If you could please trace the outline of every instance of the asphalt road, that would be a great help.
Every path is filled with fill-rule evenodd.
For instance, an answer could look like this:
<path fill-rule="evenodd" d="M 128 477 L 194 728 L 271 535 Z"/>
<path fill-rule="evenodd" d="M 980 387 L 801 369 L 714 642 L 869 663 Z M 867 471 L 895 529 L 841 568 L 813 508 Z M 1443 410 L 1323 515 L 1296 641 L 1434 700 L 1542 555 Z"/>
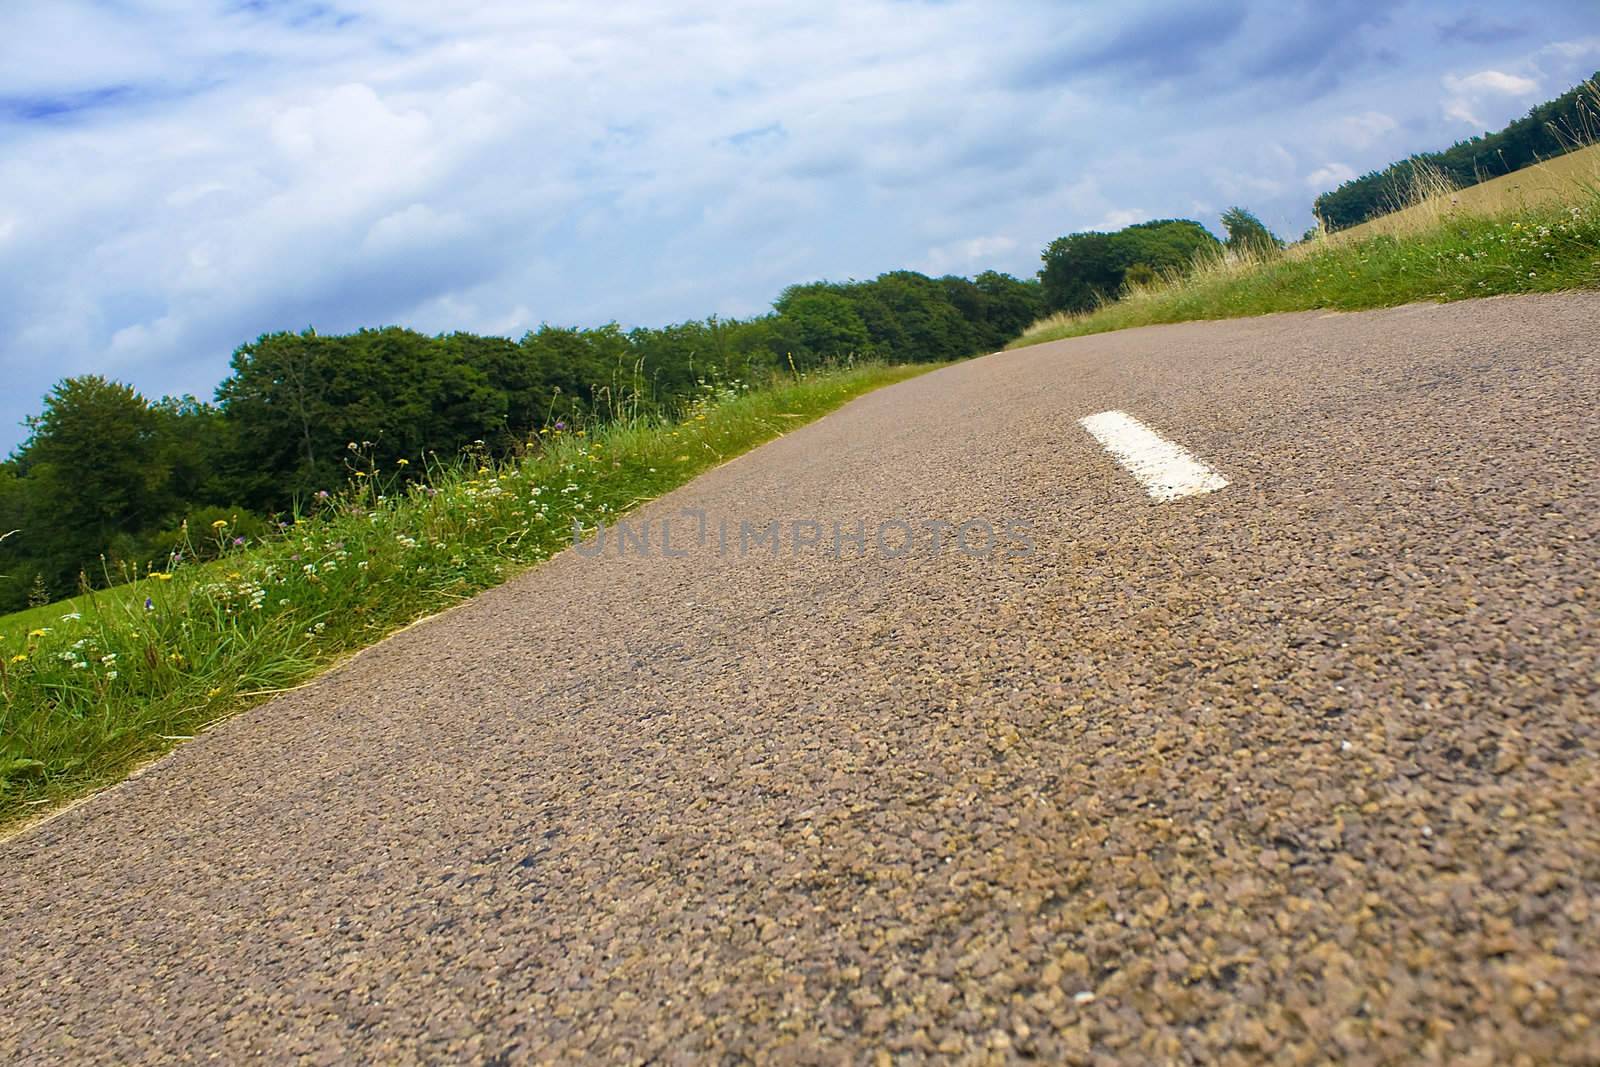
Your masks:
<path fill-rule="evenodd" d="M 200 738 L 130 782 L 0 845 L 0 1060 L 352 1061 L 905 1062 L 939 1059 L 1095 1062 L 1600 1063 L 1600 294 L 1154 327 L 977 359 L 879 392 L 713 472 L 645 509 L 687 555 L 563 556 Z M 1128 413 L 1227 478 L 1226 489 L 1168 502 L 1154 501 L 1076 420 L 1109 409 Z M 897 554 L 902 528 L 873 544 L 887 521 L 1014 524 L 1034 543 Z M 739 554 L 737 527 L 819 522 L 823 544 Z M 713 534 L 697 545 L 682 508 L 704 509 Z M 868 552 L 831 535 L 865 523 Z"/>

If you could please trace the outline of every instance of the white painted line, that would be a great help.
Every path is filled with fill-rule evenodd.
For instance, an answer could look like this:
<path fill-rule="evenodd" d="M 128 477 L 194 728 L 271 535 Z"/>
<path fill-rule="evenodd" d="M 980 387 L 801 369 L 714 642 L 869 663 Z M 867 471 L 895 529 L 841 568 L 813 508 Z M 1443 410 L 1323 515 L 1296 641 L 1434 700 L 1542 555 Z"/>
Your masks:
<path fill-rule="evenodd" d="M 1185 449 L 1163 438 L 1136 419 L 1121 411 L 1111 410 L 1082 418 L 1078 422 L 1141 483 L 1151 497 L 1158 501 L 1170 501 L 1221 489 L 1229 484 L 1226 478 L 1197 459 Z"/>

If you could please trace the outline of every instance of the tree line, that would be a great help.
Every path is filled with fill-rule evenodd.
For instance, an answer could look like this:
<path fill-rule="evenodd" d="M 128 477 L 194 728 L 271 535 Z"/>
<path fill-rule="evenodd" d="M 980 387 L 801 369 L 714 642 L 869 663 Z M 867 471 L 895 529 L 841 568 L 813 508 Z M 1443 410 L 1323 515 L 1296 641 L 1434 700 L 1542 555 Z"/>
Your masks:
<path fill-rule="evenodd" d="M 180 525 L 202 530 L 223 519 L 230 536 L 256 536 L 271 519 L 347 482 L 351 441 L 385 468 L 418 476 L 430 454 L 451 458 L 466 446 L 504 455 L 526 445 L 541 428 L 630 415 L 674 415 L 704 390 L 859 359 L 914 363 L 957 359 L 1001 348 L 1042 313 L 1041 285 L 991 271 L 962 279 L 895 270 L 872 280 L 799 284 L 784 291 L 769 314 L 742 320 L 710 318 L 650 329 L 541 327 L 516 340 L 461 332 L 432 336 L 395 326 L 327 336 L 312 331 L 269 333 L 235 349 L 228 374 L 209 403 L 190 396 L 150 400 L 128 385 L 93 375 L 67 378 L 50 390 L 22 445 L 0 465 L 0 536 L 0 572 L 0 612 L 116 581 L 126 566 L 164 558 L 180 540 Z"/>
<path fill-rule="evenodd" d="M 1462 188 L 1512 172 L 1593 142 L 1600 134 L 1600 71 L 1592 78 L 1552 101 L 1535 106 L 1524 116 L 1499 131 L 1459 141 L 1446 150 L 1418 154 L 1346 182 L 1315 199 L 1314 213 L 1329 231 L 1345 229 L 1406 206 L 1420 167 L 1439 172 Z"/>

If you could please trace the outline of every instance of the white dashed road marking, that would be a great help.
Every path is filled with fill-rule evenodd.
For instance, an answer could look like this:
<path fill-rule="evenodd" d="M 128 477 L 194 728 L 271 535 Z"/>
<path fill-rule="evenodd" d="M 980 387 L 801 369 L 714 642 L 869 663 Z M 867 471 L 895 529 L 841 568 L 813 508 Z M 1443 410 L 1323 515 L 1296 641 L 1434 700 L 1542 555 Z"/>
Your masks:
<path fill-rule="evenodd" d="M 1082 418 L 1078 422 L 1138 480 L 1152 498 L 1159 501 L 1169 501 L 1219 490 L 1229 484 L 1226 478 L 1200 461 L 1185 449 L 1163 438 L 1136 419 L 1121 411 L 1112 410 Z"/>

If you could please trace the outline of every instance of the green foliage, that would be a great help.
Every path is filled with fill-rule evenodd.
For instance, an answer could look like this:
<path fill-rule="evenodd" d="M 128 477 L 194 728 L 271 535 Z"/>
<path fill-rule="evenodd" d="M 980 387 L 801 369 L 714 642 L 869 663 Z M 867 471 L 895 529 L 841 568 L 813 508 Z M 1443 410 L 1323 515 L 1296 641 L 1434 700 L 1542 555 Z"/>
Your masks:
<path fill-rule="evenodd" d="M 1150 324 L 1327 308 L 1354 310 L 1398 305 L 1421 300 L 1447 301 L 1480 296 L 1600 287 L 1600 195 L 1590 195 L 1584 204 L 1530 208 L 1496 218 L 1457 216 L 1406 237 L 1383 235 L 1360 240 L 1336 239 L 1296 248 L 1265 261 L 1203 263 L 1191 273 L 1082 315 L 1056 315 L 1033 326 L 1012 347 Z"/>
<path fill-rule="evenodd" d="M 368 451 L 350 452 L 352 466 L 365 473 L 318 503 L 319 512 L 236 545 L 231 518 L 189 523 L 176 561 L 128 584 L 0 620 L 0 826 L 119 776 L 131 765 L 214 721 L 307 678 L 347 653 L 548 557 L 570 542 L 574 520 L 607 520 L 701 472 L 875 387 L 911 377 L 919 368 L 860 365 L 848 370 L 778 376 L 771 388 L 702 390 L 679 424 L 648 415 L 541 434 L 542 448 L 520 459 L 498 461 L 480 453 L 433 465 L 428 482 L 407 482 Z"/>
<path fill-rule="evenodd" d="M 168 556 L 185 533 L 225 518 L 236 535 L 337 488 L 351 475 L 352 448 L 409 484 L 439 458 L 452 459 L 465 447 L 499 457 L 526 451 L 544 427 L 599 418 L 675 417 L 710 388 L 871 357 L 905 364 L 945 361 L 999 348 L 1041 313 L 1038 285 L 989 271 L 972 280 L 901 271 L 868 282 L 816 283 L 786 289 L 771 314 L 746 321 L 715 319 L 625 331 L 614 323 L 591 329 L 544 325 L 517 340 L 464 333 L 430 336 L 394 326 L 329 337 L 312 331 L 268 333 L 237 349 L 214 406 L 186 397 L 148 401 L 128 387 L 96 377 L 66 379 L 52 392 L 27 444 L 0 468 L 0 531 L 22 531 L 0 544 L 0 610 L 20 608 L 36 581 L 55 599 L 76 591 L 81 580 L 102 587 Z"/>
<path fill-rule="evenodd" d="M 1346 182 L 1315 199 L 1314 212 L 1329 230 L 1345 229 L 1405 206 L 1420 167 L 1444 175 L 1459 188 L 1472 185 L 1522 168 L 1589 143 L 1600 130 L 1600 74 L 1557 98 L 1532 108 L 1528 114 L 1499 131 L 1461 141 L 1441 152 L 1422 153 Z"/>
<path fill-rule="evenodd" d="M 1284 242 L 1271 232 L 1259 218 L 1245 208 L 1236 206 L 1226 209 L 1219 218 L 1227 233 L 1226 247 L 1231 251 L 1260 258 L 1264 258 L 1280 252 L 1285 246 Z"/>
<path fill-rule="evenodd" d="M 866 282 L 819 282 L 789 287 L 775 304 L 775 329 L 784 359 L 793 358 L 799 366 L 815 365 L 820 359 L 867 356 L 894 362 L 947 361 L 999 348 L 1040 313 L 1039 286 L 991 270 L 972 280 L 948 276 L 936 279 L 911 271 L 895 271 Z"/>
<path fill-rule="evenodd" d="M 1136 224 L 1112 233 L 1089 231 L 1057 238 L 1042 252 L 1043 267 L 1039 275 L 1046 312 L 1083 312 L 1114 298 L 1125 288 L 1130 270 L 1134 270 L 1136 281 L 1187 269 L 1201 253 L 1218 248 L 1218 240 L 1197 221 L 1168 219 Z"/>
<path fill-rule="evenodd" d="M 15 476 L 6 495 L 19 498 L 4 505 L 19 532 L 3 545 L 8 561 L 28 557 L 10 584 L 14 603 L 24 582 L 30 590 L 36 585 L 62 596 L 75 585 L 79 571 L 110 550 L 114 539 L 123 531 L 145 529 L 160 519 L 171 499 L 170 469 L 159 434 L 160 417 L 146 400 L 130 388 L 95 375 L 63 380 L 46 396 L 43 413 L 27 420 L 30 435 L 11 464 Z"/>

